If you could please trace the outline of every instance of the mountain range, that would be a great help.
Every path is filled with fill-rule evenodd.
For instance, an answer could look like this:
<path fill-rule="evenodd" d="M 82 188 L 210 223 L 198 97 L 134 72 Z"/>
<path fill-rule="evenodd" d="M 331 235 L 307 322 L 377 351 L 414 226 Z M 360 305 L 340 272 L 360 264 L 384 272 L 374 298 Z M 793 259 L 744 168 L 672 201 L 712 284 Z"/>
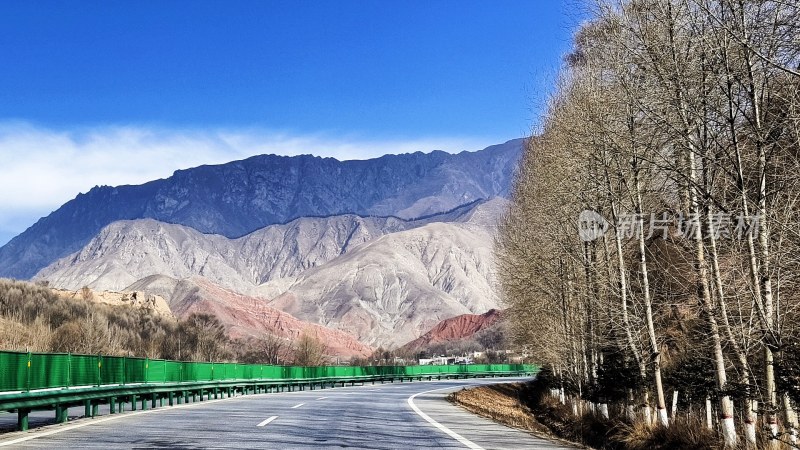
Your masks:
<path fill-rule="evenodd" d="M 115 221 L 150 218 L 163 222 L 185 225 L 203 233 L 215 233 L 231 238 L 243 236 L 268 225 L 286 223 L 296 218 L 347 214 L 389 216 L 412 218 L 443 212 L 474 201 L 508 194 L 513 174 L 521 153 L 523 139 L 516 139 L 481 151 L 450 154 L 441 151 L 385 156 L 376 159 L 347 161 L 304 155 L 294 157 L 263 155 L 219 165 L 211 165 L 176 171 L 171 177 L 133 186 L 101 186 L 79 195 L 14 238 L 0 249 L 0 277 L 27 279 L 52 262 L 79 250 L 103 228 Z"/>
<path fill-rule="evenodd" d="M 225 164 L 177 171 L 172 177 L 135 186 L 98 187 L 73 199 L 0 248 L 0 276 L 48 281 L 52 287 L 76 290 L 83 286 L 107 291 L 142 291 L 163 297 L 179 317 L 195 311 L 212 312 L 225 324 L 231 334 L 256 336 L 265 332 L 292 338 L 303 327 L 315 327 L 313 333 L 335 343 L 334 350 L 341 354 L 364 355 L 366 348 L 400 346 L 419 337 L 444 319 L 465 314 L 480 314 L 501 306 L 494 287 L 493 240 L 496 222 L 505 210 L 515 167 L 522 154 L 523 140 L 519 139 L 475 152 L 390 155 L 366 161 L 346 161 L 308 156 L 286 157 L 264 155 Z"/>

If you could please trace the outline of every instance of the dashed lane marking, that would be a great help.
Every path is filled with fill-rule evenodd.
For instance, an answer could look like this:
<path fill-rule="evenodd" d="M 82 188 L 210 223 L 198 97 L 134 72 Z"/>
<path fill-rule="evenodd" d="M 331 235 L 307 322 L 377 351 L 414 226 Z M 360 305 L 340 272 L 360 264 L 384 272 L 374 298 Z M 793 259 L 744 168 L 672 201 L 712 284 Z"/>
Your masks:
<path fill-rule="evenodd" d="M 271 416 L 258 424 L 257 427 L 262 427 L 272 422 L 273 421 L 279 417 L 277 416 Z"/>

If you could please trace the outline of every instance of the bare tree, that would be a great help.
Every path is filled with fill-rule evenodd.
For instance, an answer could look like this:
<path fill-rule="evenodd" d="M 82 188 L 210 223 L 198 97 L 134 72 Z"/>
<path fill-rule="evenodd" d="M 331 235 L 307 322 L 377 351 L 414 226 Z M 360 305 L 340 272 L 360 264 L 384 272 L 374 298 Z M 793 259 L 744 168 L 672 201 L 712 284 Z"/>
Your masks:
<path fill-rule="evenodd" d="M 763 437 L 770 446 L 780 439 L 796 442 L 795 381 L 800 375 L 784 348 L 800 336 L 800 295 L 794 293 L 800 285 L 800 237 L 796 225 L 800 216 L 800 118 L 798 3 L 766 0 L 619 0 L 599 3 L 596 18 L 581 28 L 544 118 L 540 135 L 530 139 L 514 188 L 514 203 L 502 225 L 496 248 L 503 293 L 510 305 L 512 336 L 552 369 L 563 397 L 577 405 L 598 401 L 600 414 L 608 417 L 607 399 L 624 403 L 626 417 L 633 420 L 632 404 L 642 402 L 645 422 L 650 423 L 649 394 L 654 394 L 659 424 L 668 425 L 664 393 L 670 387 L 691 390 L 693 402 L 710 414 L 705 398 L 717 398 L 724 447 L 737 446 L 736 419 L 731 393 L 741 400 L 745 444 L 752 449 L 757 443 L 755 400 L 770 430 Z M 626 373 L 636 367 L 640 376 L 628 377 L 623 390 L 607 381 L 616 373 Z M 783 414 L 784 433 L 779 429 L 778 414 Z M 600 235 L 583 239 L 587 229 Z M 710 376 L 715 386 L 703 384 Z M 674 220 L 656 220 L 662 214 Z"/>
<path fill-rule="evenodd" d="M 307 332 L 304 332 L 294 344 L 293 361 L 294 365 L 307 366 L 319 366 L 324 364 L 326 360 L 325 357 L 326 347 L 324 343 Z"/>

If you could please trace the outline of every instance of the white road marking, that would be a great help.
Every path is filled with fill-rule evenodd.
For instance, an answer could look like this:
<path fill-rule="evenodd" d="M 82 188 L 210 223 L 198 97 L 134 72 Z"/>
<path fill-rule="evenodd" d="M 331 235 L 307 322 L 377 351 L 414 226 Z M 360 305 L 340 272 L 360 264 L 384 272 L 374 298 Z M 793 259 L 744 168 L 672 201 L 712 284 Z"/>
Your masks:
<path fill-rule="evenodd" d="M 12 445 L 84 427 L 90 425 L 97 424 L 142 414 L 146 414 L 205 405 L 211 403 L 229 400 L 233 398 L 242 400 L 251 399 L 274 395 L 292 395 L 305 394 L 308 392 L 302 391 L 291 391 L 293 392 L 270 393 L 265 393 L 245 396 L 203 401 L 191 403 L 133 412 L 127 412 L 120 414 L 107 416 L 102 418 L 80 419 L 84 422 L 68 425 L 62 425 L 55 429 L 44 431 L 34 430 L 35 434 L 30 435 L 10 440 L 0 441 L 0 447 Z M 413 397 L 426 393 L 450 388 L 442 388 L 416 394 L 408 399 L 409 405 L 422 417 L 431 423 L 434 423 L 433 419 L 421 412 L 413 403 Z M 341 395 L 352 395 L 358 392 L 342 392 Z M 426 380 L 421 383 L 437 382 L 437 380 Z M 447 428 L 448 434 L 452 433 L 458 435 Z M 478 446 L 470 448 L 477 449 L 481 449 L 481 447 Z M 441 428 L 446 428 L 436 422 Z M 491 382 L 496 381 L 492 378 Z M 465 441 L 470 442 L 462 437 Z"/>
<path fill-rule="evenodd" d="M 42 437 L 48 436 L 84 427 L 90 425 L 102 423 L 118 419 L 144 414 L 154 413 L 164 411 L 172 411 L 179 409 L 205 405 L 212 403 L 228 400 L 228 398 L 223 399 L 207 400 L 200 402 L 196 402 L 168 407 L 162 407 L 155 409 L 142 410 L 115 415 L 110 415 L 104 418 L 91 418 L 93 419 L 84 418 L 85 422 L 63 426 L 53 430 L 38 432 L 32 435 L 6 441 L 0 441 L 0 447 L 12 445 Z"/>
<path fill-rule="evenodd" d="M 437 391 L 449 389 L 453 389 L 452 385 L 451 387 L 448 387 L 421 392 L 410 396 L 407 400 L 408 405 L 410 406 L 415 413 L 434 426 L 470 449 L 477 450 L 484 450 L 483 448 L 446 427 L 435 420 L 422 411 L 415 405 L 413 400 L 418 396 Z"/>
<path fill-rule="evenodd" d="M 258 424 L 257 427 L 262 427 L 272 422 L 273 421 L 279 417 L 277 416 L 271 416 Z"/>
<path fill-rule="evenodd" d="M 291 409 L 295 409 L 300 407 L 304 405 L 306 403 L 301 403 L 296 405 L 292 407 L 291 408 Z"/>
<path fill-rule="evenodd" d="M 315 400 L 321 400 L 329 398 L 325 396 L 321 397 L 320 397 Z"/>

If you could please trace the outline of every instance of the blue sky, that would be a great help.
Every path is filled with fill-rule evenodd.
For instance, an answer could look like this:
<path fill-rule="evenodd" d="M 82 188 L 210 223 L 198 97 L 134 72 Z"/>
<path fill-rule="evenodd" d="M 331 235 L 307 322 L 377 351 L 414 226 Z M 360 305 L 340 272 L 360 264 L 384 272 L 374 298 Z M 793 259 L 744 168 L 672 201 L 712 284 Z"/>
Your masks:
<path fill-rule="evenodd" d="M 551 87 L 581 10 L 577 1 L 317 1 L 80 1 L 21 1 L 0 3 L 0 154 L 8 175 L 0 183 L 0 245 L 67 200 L 97 184 L 139 183 L 168 175 L 175 169 L 206 163 L 219 163 L 259 153 L 297 154 L 306 153 L 350 159 L 419 150 L 473 150 L 528 134 Z"/>

